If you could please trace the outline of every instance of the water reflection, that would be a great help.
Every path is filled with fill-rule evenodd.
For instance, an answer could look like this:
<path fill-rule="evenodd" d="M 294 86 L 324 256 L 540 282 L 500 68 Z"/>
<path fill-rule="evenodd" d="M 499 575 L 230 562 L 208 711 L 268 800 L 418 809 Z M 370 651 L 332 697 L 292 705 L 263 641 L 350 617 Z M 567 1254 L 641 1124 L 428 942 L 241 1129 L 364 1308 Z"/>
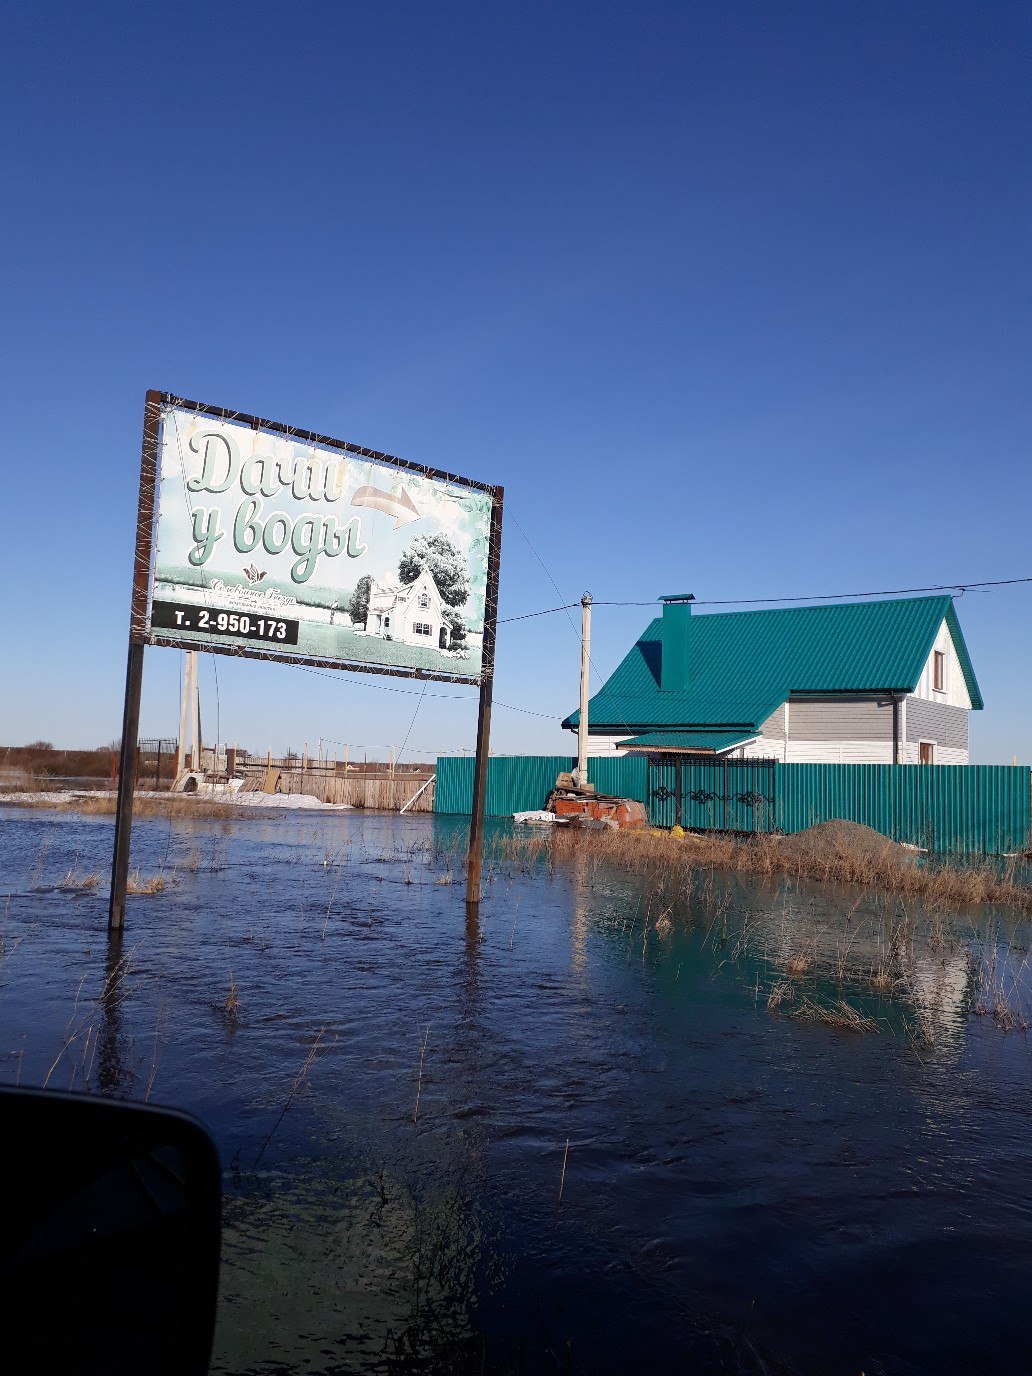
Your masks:
<path fill-rule="evenodd" d="M 573 907 L 571 921 L 572 967 L 574 974 L 582 973 L 585 965 L 589 924 L 591 914 L 596 905 L 592 892 L 591 866 L 587 854 L 579 849 L 572 858 L 572 895 Z"/>
<path fill-rule="evenodd" d="M 350 816 L 184 825 L 142 821 L 134 831 L 134 862 L 170 876 L 164 894 L 131 903 L 127 923 L 136 969 L 130 980 L 121 942 L 99 955 L 105 904 L 12 884 L 9 937 L 22 943 L 0 969 L 0 1051 L 10 1054 L 27 1034 L 24 1082 L 41 1082 L 63 1041 L 81 977 L 101 991 L 96 1079 L 106 1092 L 143 1094 L 155 1026 L 169 1017 L 152 1097 L 196 1110 L 212 1126 L 227 1164 L 226 1235 L 216 1369 L 224 1372 L 649 1370 L 830 1372 L 1020 1370 L 1032 1338 L 1024 1297 L 1032 1264 L 1027 1040 L 1006 1012 L 1028 1005 L 1028 925 L 979 912 L 951 918 L 858 892 L 697 873 L 686 886 L 599 866 L 586 852 L 554 865 L 519 851 L 498 827 L 478 919 L 465 922 L 461 865 L 465 822 Z M 111 839 L 108 825 L 62 819 L 41 877 L 60 878 L 73 859 L 95 866 Z M 18 873 L 33 871 L 49 821 L 27 819 L 14 832 Z M 231 975 L 240 1006 L 233 1026 L 223 1014 Z"/>
<path fill-rule="evenodd" d="M 125 980 L 128 962 L 123 947 L 123 935 L 121 930 L 109 933 L 105 954 L 104 979 L 98 1001 L 99 1026 L 97 1058 L 97 1086 L 102 1093 L 114 1096 L 127 1095 L 131 1090 L 134 1072 L 127 1059 L 122 1026 L 122 1007 L 125 996 Z"/>

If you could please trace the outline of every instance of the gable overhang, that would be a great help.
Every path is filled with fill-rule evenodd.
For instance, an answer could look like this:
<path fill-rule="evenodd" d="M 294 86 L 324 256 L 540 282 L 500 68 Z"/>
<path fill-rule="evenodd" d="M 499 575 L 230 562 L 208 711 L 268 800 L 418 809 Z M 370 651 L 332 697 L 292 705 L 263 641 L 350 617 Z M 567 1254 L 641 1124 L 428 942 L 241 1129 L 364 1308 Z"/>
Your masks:
<path fill-rule="evenodd" d="M 754 722 L 696 721 L 666 724 L 661 727 L 654 721 L 599 721 L 594 718 L 589 721 L 588 737 L 596 735 L 610 737 L 624 733 L 632 735 L 660 731 L 667 732 L 690 731 L 725 732 L 758 733 L 758 724 Z M 578 729 L 579 709 L 561 722 L 561 728 L 573 731 Z"/>
<path fill-rule="evenodd" d="M 715 758 L 762 738 L 754 731 L 747 732 L 690 730 L 686 731 L 652 730 L 618 742 L 617 748 L 628 752 L 693 755 L 700 755 Z"/>
<path fill-rule="evenodd" d="M 972 710 L 983 710 L 984 703 L 970 656 L 956 612 L 954 603 L 951 602 L 944 619 L 960 663 Z"/>

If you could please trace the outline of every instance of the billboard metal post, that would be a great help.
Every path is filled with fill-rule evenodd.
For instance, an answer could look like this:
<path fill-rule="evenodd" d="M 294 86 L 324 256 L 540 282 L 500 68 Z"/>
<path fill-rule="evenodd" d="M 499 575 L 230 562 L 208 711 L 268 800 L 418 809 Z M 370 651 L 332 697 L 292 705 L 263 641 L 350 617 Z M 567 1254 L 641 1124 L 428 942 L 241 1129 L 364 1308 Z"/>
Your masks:
<path fill-rule="evenodd" d="M 485 605 L 483 648 L 471 822 L 467 871 L 466 904 L 467 918 L 475 918 L 478 911 L 482 878 L 483 846 L 495 651 L 497 626 L 497 608 L 503 508 L 503 488 L 497 487 L 492 507 Z"/>
<path fill-rule="evenodd" d="M 115 820 L 115 833 L 109 907 L 108 932 L 121 931 L 124 922 L 134 791 L 137 773 L 137 754 L 144 651 L 148 609 L 160 416 L 162 394 L 151 389 L 146 395 L 136 539 L 130 617 L 130 628 Z"/>

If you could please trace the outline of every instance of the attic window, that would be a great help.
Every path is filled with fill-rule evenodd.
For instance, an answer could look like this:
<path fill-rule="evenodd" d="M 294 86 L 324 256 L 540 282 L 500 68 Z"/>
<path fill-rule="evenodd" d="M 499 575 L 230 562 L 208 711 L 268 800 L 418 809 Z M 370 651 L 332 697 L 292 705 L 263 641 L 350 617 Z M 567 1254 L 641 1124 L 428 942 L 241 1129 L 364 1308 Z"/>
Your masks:
<path fill-rule="evenodd" d="M 428 594 L 425 590 L 421 595 L 418 603 L 419 607 L 424 609 L 429 607 L 430 603 L 430 599 Z"/>
<path fill-rule="evenodd" d="M 938 691 L 945 691 L 945 656 L 944 652 L 934 651 L 933 656 L 933 690 Z"/>

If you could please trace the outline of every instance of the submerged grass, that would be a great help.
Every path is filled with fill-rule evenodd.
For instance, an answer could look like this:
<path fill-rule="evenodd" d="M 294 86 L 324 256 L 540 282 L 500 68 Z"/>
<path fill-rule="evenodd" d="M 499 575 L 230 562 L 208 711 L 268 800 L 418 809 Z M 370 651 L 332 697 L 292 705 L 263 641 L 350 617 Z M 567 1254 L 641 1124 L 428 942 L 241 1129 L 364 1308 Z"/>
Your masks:
<path fill-rule="evenodd" d="M 866 828 L 834 822 L 793 837 L 737 838 L 719 834 L 676 837 L 663 832 L 558 832 L 500 839 L 499 854 L 522 867 L 570 867 L 582 887 L 608 884 L 605 875 L 624 875 L 641 890 L 636 914 L 619 929 L 627 937 L 628 953 L 646 958 L 650 933 L 664 934 L 673 915 L 688 926 L 703 926 L 702 948 L 714 957 L 714 977 L 727 966 L 746 974 L 757 1004 L 776 1016 L 855 1034 L 904 1029 L 918 1054 L 952 1034 L 957 1020 L 967 1013 L 982 1015 L 1001 1031 L 1027 1031 L 1031 959 L 1016 927 L 1006 942 L 991 908 L 988 935 L 971 926 L 972 909 L 992 903 L 1015 914 L 1032 909 L 1032 893 L 1015 865 L 924 860 Z M 805 881 L 853 886 L 857 893 L 817 894 Z M 769 883 L 768 896 L 758 894 L 756 879 Z"/>
<path fill-rule="evenodd" d="M 828 1000 L 798 991 L 789 981 L 779 980 L 773 983 L 767 996 L 767 1009 L 772 1012 L 779 1012 L 803 1022 L 821 1023 L 840 1030 L 861 1033 L 878 1032 L 878 1024 L 875 1019 L 863 1013 L 844 998 Z"/>
<path fill-rule="evenodd" d="M 912 853 L 882 837 L 872 844 L 868 828 L 842 826 L 839 830 L 815 835 L 821 828 L 794 838 L 769 835 L 741 838 L 718 833 L 689 833 L 682 839 L 658 831 L 579 832 L 557 828 L 546 836 L 512 837 L 513 857 L 541 855 L 550 865 L 580 857 L 597 865 L 603 863 L 653 878 L 663 877 L 676 887 L 693 871 L 703 870 L 736 872 L 764 878 L 786 877 L 861 885 L 906 899 L 918 899 L 945 910 L 991 903 L 1032 911 L 1032 887 L 1021 880 L 1014 860 L 1003 866 L 987 861 L 920 863 Z"/>
<path fill-rule="evenodd" d="M 989 1016 L 1000 1030 L 1028 1032 L 1030 1023 L 1021 1001 L 1022 976 L 1028 975 L 1029 954 L 1017 965 L 1002 958 L 999 948 L 995 945 L 982 953 L 972 972 L 974 991 L 971 1010 L 978 1016 Z"/>

